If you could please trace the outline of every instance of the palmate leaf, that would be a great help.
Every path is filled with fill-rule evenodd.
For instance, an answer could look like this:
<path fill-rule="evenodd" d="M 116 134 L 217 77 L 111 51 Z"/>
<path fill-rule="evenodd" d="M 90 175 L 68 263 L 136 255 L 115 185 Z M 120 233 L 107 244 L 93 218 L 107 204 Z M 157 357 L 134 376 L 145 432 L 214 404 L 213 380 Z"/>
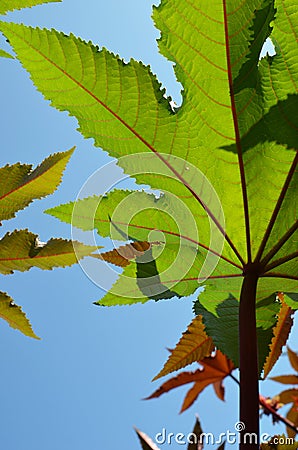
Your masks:
<path fill-rule="evenodd" d="M 161 33 L 159 44 L 160 52 L 173 62 L 177 78 L 183 85 L 183 104 L 177 109 L 172 109 L 159 84 L 148 68 L 133 60 L 126 64 L 116 56 L 70 35 L 1 22 L 0 28 L 7 37 L 23 65 L 30 73 L 33 82 L 54 107 L 76 117 L 82 134 L 119 159 L 119 165 L 139 183 L 146 184 L 166 194 L 155 202 L 153 210 L 158 204 L 166 210 L 173 199 L 167 199 L 168 191 L 185 205 L 199 231 L 199 240 L 192 229 L 181 241 L 188 241 L 180 268 L 194 255 L 182 276 L 177 264 L 172 272 L 165 270 L 178 254 L 180 238 L 176 225 L 170 219 L 164 251 L 157 257 L 152 249 L 154 264 L 150 265 L 154 275 L 150 289 L 137 280 L 142 272 L 135 261 L 127 266 L 109 294 L 99 304 L 126 304 L 165 297 L 189 295 L 199 286 L 198 277 L 208 251 L 215 255 L 221 253 L 219 264 L 206 283 L 206 289 L 199 299 L 206 310 L 214 314 L 219 304 L 231 296 L 238 301 L 247 262 L 260 262 L 263 268 L 257 290 L 258 302 L 271 298 L 274 306 L 276 292 L 285 292 L 291 300 L 297 291 L 297 148 L 297 81 L 295 35 L 298 15 L 291 0 L 233 0 L 195 1 L 164 0 L 154 11 L 154 20 Z M 154 214 L 143 212 L 128 218 L 123 203 L 118 222 L 128 226 L 129 234 L 138 240 L 148 241 L 148 231 L 165 226 L 162 208 Z M 273 39 L 277 55 L 258 60 L 264 41 L 269 36 Z M 90 225 L 104 236 L 111 236 L 115 233 L 106 217 Z M 115 198 L 127 195 L 117 192 L 100 205 L 114 220 Z M 65 219 L 71 207 L 67 205 L 55 210 L 54 214 Z M 213 244 L 224 238 L 224 248 L 219 251 Z M 265 307 L 258 320 L 267 322 Z M 74 221 L 85 227 L 87 223 L 82 218 Z M 229 356 L 238 351 L 236 342 Z M 207 177 L 218 197 L 208 186 Z M 131 233 L 130 225 L 133 221 L 135 234 Z"/>
<path fill-rule="evenodd" d="M 15 304 L 12 298 L 5 293 L 0 291 L 0 318 L 5 320 L 11 327 L 18 330 L 27 336 L 37 339 L 39 339 L 33 331 L 30 323 L 26 316 L 20 307 Z"/>
<path fill-rule="evenodd" d="M 64 267 L 72 265 L 85 256 L 89 255 L 98 248 L 94 246 L 90 246 L 74 241 L 66 240 L 59 238 L 52 238 L 46 243 L 40 243 L 37 235 L 32 233 L 27 230 L 16 230 L 11 233 L 8 232 L 0 241 L 0 273 L 5 274 L 11 274 L 15 270 L 22 271 L 26 271 L 33 267 L 37 267 L 44 270 L 50 270 L 54 267 Z"/>
<path fill-rule="evenodd" d="M 53 2 L 60 2 L 63 0 L 1 0 L 0 9 L 0 14 L 5 14 L 9 11 L 18 10 L 25 8 L 30 7 L 37 5 Z"/>
<path fill-rule="evenodd" d="M 63 172 L 75 148 L 68 151 L 54 154 L 45 159 L 42 163 L 33 170 L 31 165 L 17 163 L 0 168 L 0 221 L 10 219 L 15 217 L 15 212 L 24 208 L 35 199 L 38 199 L 53 193 L 60 184 Z"/>

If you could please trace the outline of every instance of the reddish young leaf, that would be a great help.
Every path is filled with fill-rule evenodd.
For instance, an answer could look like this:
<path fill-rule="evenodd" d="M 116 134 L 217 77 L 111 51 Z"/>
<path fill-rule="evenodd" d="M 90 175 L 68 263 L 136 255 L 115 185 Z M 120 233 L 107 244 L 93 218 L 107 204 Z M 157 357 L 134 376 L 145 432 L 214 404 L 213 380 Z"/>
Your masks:
<path fill-rule="evenodd" d="M 113 250 L 99 254 L 91 255 L 95 258 L 101 259 L 113 264 L 121 267 L 125 267 L 129 265 L 131 260 L 135 259 L 137 256 L 141 256 L 146 251 L 150 248 L 153 243 L 150 243 L 146 241 L 137 241 L 125 245 Z"/>
<path fill-rule="evenodd" d="M 287 414 L 287 418 L 297 429 L 298 427 L 298 388 L 293 388 L 295 389 L 288 389 L 282 392 L 278 395 L 276 397 L 280 403 L 284 404 L 285 405 L 289 403 L 293 403 Z M 295 437 L 296 434 L 294 430 L 288 427 L 287 428 L 287 432 L 289 437 Z"/>
<path fill-rule="evenodd" d="M 297 427 L 298 425 L 298 400 L 297 398 L 288 412 L 286 417 L 289 421 L 293 423 L 293 425 Z M 295 437 L 297 433 L 291 428 L 287 427 L 287 432 L 288 436 L 293 438 Z"/>
<path fill-rule="evenodd" d="M 292 388 L 294 389 L 289 389 L 282 392 L 277 396 L 276 397 L 280 403 L 285 404 L 291 403 L 297 401 L 298 397 L 298 388 Z"/>
<path fill-rule="evenodd" d="M 288 389 L 280 393 L 276 398 L 281 404 L 285 404 L 292 403 L 291 407 L 287 414 L 286 418 L 293 424 L 298 430 L 298 388 L 291 388 L 293 389 Z M 282 376 L 272 377 L 271 379 L 275 381 L 279 382 L 283 384 L 298 384 L 298 375 L 284 375 Z M 288 348 L 288 355 L 293 368 L 297 371 L 297 361 L 298 355 L 294 352 Z M 287 425 L 287 430 L 288 436 L 294 438 L 298 432 L 288 426 Z"/>
<path fill-rule="evenodd" d="M 222 381 L 218 381 L 214 383 L 213 382 L 213 387 L 216 394 L 220 400 L 224 401 L 224 394 L 225 392 L 224 387 Z"/>
<path fill-rule="evenodd" d="M 288 347 L 287 346 L 288 355 L 290 362 L 293 368 L 297 373 L 298 371 L 298 354 L 294 352 Z"/>
<path fill-rule="evenodd" d="M 276 362 L 280 356 L 282 352 L 282 348 L 286 343 L 293 324 L 293 318 L 292 316 L 294 311 L 289 307 L 285 303 L 281 298 L 282 303 L 277 322 L 273 330 L 273 337 L 270 346 L 270 352 L 266 360 L 263 368 L 264 372 L 264 378 L 266 378 Z"/>
<path fill-rule="evenodd" d="M 234 368 L 235 368 L 231 360 L 230 360 L 217 349 L 216 355 L 205 358 L 199 362 L 203 367 L 193 372 L 183 372 L 162 384 L 156 391 L 147 398 L 148 399 L 156 398 L 169 391 L 175 388 L 189 383 L 194 382 L 193 387 L 188 392 L 185 398 L 180 412 L 182 412 L 191 406 L 197 398 L 198 396 L 208 385 L 216 383 L 216 389 L 218 390 L 218 383 L 222 383 L 222 380 L 231 373 Z M 224 398 L 224 393 L 218 391 L 219 397 L 223 400 Z"/>
<path fill-rule="evenodd" d="M 205 333 L 205 326 L 202 321 L 202 316 L 198 315 L 193 320 L 188 327 L 187 331 L 184 332 L 180 340 L 170 355 L 162 370 L 154 377 L 153 381 L 172 372 L 185 367 L 190 364 L 211 355 L 212 350 L 215 348 L 212 339 Z"/>
<path fill-rule="evenodd" d="M 270 379 L 277 382 L 284 384 L 292 384 L 290 385 L 298 384 L 298 376 L 296 375 L 284 375 L 280 376 L 272 377 Z"/>

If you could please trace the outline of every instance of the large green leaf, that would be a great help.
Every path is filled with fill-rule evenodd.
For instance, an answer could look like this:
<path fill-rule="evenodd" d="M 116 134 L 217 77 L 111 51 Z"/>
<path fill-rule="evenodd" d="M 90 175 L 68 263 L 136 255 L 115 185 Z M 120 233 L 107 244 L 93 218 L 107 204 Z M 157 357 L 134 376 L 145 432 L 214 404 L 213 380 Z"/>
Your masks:
<path fill-rule="evenodd" d="M 273 322 L 267 318 L 268 309 L 275 308 L 275 292 L 287 292 L 292 306 L 296 299 L 292 297 L 298 291 L 297 268 L 297 116 L 297 57 L 296 34 L 298 14 L 292 0 L 232 0 L 196 1 L 162 0 L 160 6 L 154 8 L 154 20 L 161 33 L 159 47 L 162 54 L 173 62 L 177 78 L 183 84 L 183 102 L 179 108 L 172 108 L 155 76 L 141 63 L 131 60 L 127 65 L 119 57 L 71 35 L 1 22 L 0 28 L 9 40 L 23 66 L 28 70 L 36 87 L 53 106 L 77 118 L 81 133 L 118 160 L 119 165 L 139 183 L 148 185 L 164 193 L 159 199 L 144 193 L 134 194 L 119 190 L 101 199 L 95 197 L 78 201 L 78 210 L 71 204 L 54 209 L 50 213 L 83 229 L 97 229 L 100 235 L 128 241 L 134 239 L 151 242 L 147 234 L 158 228 L 166 237 L 162 254 L 153 249 L 151 263 L 145 267 L 137 260 L 128 265 L 110 292 L 98 303 L 103 304 L 123 304 L 162 298 L 162 292 L 156 292 L 161 286 L 165 297 L 190 295 L 205 278 L 200 275 L 206 256 L 211 254 L 220 260 L 207 283 L 200 302 L 210 314 L 216 313 L 218 306 L 230 296 L 238 301 L 244 273 L 251 262 L 261 263 L 262 270 L 258 285 L 257 300 L 259 306 L 269 298 L 271 303 L 259 311 L 259 320 L 272 329 Z M 259 60 L 260 51 L 268 35 L 273 39 L 276 55 Z M 151 276 L 150 289 L 140 281 L 146 278 L 141 267 Z M 181 243 L 185 253 L 185 259 L 177 256 Z M 184 204 L 187 216 L 177 205 Z M 186 233 L 180 231 L 180 224 L 185 225 Z M 176 266 L 169 264 L 177 259 L 181 261 Z M 231 354 L 237 354 L 235 341 Z"/>
<path fill-rule="evenodd" d="M 0 221 L 15 217 L 15 212 L 24 208 L 35 199 L 38 199 L 53 193 L 60 184 L 64 170 L 75 148 L 68 151 L 54 154 L 45 159 L 40 165 L 33 170 L 31 165 L 17 163 L 0 168 Z"/>
<path fill-rule="evenodd" d="M 50 270 L 54 267 L 64 267 L 72 265 L 85 256 L 89 255 L 98 247 L 85 245 L 81 243 L 57 238 L 50 239 L 46 244 L 39 241 L 38 236 L 26 230 L 15 230 L 14 232 L 6 234 L 0 241 L 0 273 L 5 274 L 11 274 L 15 270 L 22 271 L 26 271 L 33 267 L 37 267 L 44 270 Z"/>
<path fill-rule="evenodd" d="M 46 3 L 55 2 L 60 2 L 63 0 L 1 0 L 0 9 L 0 14 L 5 14 L 9 11 L 18 10 L 24 8 L 30 7 Z"/>
<path fill-rule="evenodd" d="M 0 318 L 4 319 L 11 327 L 20 331 L 25 335 L 34 338 L 39 339 L 35 334 L 32 329 L 29 321 L 26 317 L 21 308 L 14 303 L 13 299 L 6 294 L 7 293 L 0 292 Z"/>

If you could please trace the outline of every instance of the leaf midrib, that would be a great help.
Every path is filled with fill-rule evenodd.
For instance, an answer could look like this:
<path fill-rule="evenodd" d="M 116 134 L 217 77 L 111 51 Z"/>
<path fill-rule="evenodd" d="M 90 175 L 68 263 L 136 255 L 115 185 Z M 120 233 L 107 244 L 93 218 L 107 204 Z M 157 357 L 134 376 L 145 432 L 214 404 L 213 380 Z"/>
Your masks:
<path fill-rule="evenodd" d="M 228 24 L 228 17 L 226 0 L 223 0 L 224 23 L 224 27 L 226 46 L 226 52 L 228 75 L 229 89 L 231 101 L 231 106 L 234 126 L 239 167 L 243 201 L 244 215 L 245 220 L 246 240 L 247 253 L 248 263 L 251 263 L 252 259 L 251 248 L 250 223 L 248 204 L 248 199 L 245 173 L 240 133 L 238 121 L 233 82 L 232 65 L 231 63 L 230 46 Z"/>
<path fill-rule="evenodd" d="M 193 243 L 203 248 L 207 251 L 209 251 L 215 255 L 222 259 L 228 263 L 242 270 L 243 268 L 242 266 L 234 262 L 228 258 L 217 252 L 206 245 L 191 238 L 168 230 L 159 229 L 162 233 L 181 238 Z M 141 225 L 133 224 L 129 224 L 130 227 L 138 229 L 143 229 L 152 231 L 156 229 L 151 227 Z M 110 223 L 110 220 L 106 219 L 101 219 L 97 218 L 93 220 L 95 225 L 97 221 L 101 223 Z M 127 226 L 127 223 L 118 221 L 112 221 L 116 224 L 119 225 Z M 80 216 L 76 215 L 77 218 L 89 220 L 89 217 L 80 215 Z M 59 214 L 61 215 L 70 216 L 66 212 L 60 210 Z"/>
<path fill-rule="evenodd" d="M 75 253 L 70 251 L 68 252 L 63 252 L 55 254 L 47 255 L 41 255 L 37 254 L 37 255 L 31 257 L 29 256 L 20 257 L 8 258 L 0 258 L 0 262 L 13 261 L 33 260 L 45 258 L 49 259 L 50 258 L 62 256 L 67 255 L 72 255 Z"/>

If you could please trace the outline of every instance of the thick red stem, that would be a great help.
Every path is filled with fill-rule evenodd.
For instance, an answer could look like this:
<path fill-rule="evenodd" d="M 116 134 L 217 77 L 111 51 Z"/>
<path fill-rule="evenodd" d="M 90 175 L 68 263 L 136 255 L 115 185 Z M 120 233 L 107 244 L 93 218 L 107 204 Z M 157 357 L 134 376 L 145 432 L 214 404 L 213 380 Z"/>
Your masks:
<path fill-rule="evenodd" d="M 240 367 L 240 420 L 245 428 L 241 433 L 240 438 L 240 450 L 259 450 L 259 400 L 258 377 L 258 355 L 256 325 L 256 292 L 260 269 L 259 265 L 251 263 L 246 268 L 240 296 L 239 325 Z"/>

